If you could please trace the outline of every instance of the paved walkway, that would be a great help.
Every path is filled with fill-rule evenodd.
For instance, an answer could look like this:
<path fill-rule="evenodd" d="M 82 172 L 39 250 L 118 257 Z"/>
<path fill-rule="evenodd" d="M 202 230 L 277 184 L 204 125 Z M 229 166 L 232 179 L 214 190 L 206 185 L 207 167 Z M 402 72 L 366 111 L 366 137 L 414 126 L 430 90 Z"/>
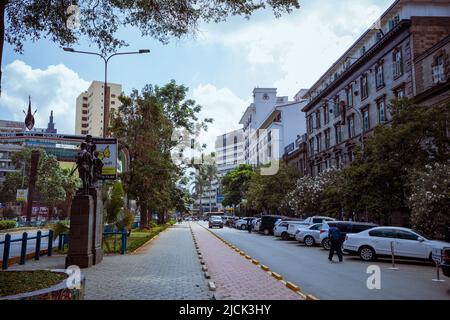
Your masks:
<path fill-rule="evenodd" d="M 223 243 L 203 227 L 196 223 L 191 223 L 191 226 L 212 280 L 214 281 L 217 287 L 215 295 L 216 299 L 233 300 L 299 300 L 301 297 L 289 289 L 283 284 L 242 256 Z"/>
<path fill-rule="evenodd" d="M 190 299 L 197 300 L 211 299 L 212 295 L 207 287 L 207 283 L 201 270 L 201 266 L 197 256 L 188 224 L 181 224 L 173 227 L 164 232 L 138 253 L 129 255 L 123 255 L 105 256 L 102 263 L 87 269 L 82 269 L 82 273 L 86 276 L 86 292 L 85 299 L 100 300 L 161 300 L 165 299 L 178 300 Z M 9 269 L 58 268 L 64 267 L 64 256 L 48 258 L 44 257 L 38 262 L 32 261 L 23 266 L 16 266 Z"/>

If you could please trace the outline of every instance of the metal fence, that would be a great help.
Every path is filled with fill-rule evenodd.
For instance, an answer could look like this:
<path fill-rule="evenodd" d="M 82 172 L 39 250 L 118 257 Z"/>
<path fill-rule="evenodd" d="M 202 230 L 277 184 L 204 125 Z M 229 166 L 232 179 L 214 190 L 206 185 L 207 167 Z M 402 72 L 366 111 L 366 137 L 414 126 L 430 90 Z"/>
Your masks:
<path fill-rule="evenodd" d="M 2 269 L 4 270 L 8 269 L 10 259 L 16 257 L 10 257 L 10 253 L 11 243 L 17 242 L 21 242 L 21 250 L 19 264 L 24 266 L 28 255 L 33 253 L 27 253 L 28 241 L 31 240 L 36 240 L 34 251 L 34 260 L 38 260 L 41 255 L 41 240 L 48 237 L 47 250 L 46 256 L 52 256 L 53 252 L 53 248 L 54 234 L 53 230 L 49 230 L 47 234 L 43 234 L 39 229 L 35 236 L 29 236 L 27 232 L 23 233 L 21 238 L 12 239 L 10 234 L 6 234 L 4 240 L 0 241 L 0 245 L 3 245 L 3 250 Z M 125 229 L 119 231 L 109 230 L 103 232 L 103 236 L 121 235 L 121 243 L 120 254 L 125 254 L 127 245 L 128 231 Z M 58 250 L 63 251 L 69 242 L 69 234 L 60 234 L 58 238 Z"/>

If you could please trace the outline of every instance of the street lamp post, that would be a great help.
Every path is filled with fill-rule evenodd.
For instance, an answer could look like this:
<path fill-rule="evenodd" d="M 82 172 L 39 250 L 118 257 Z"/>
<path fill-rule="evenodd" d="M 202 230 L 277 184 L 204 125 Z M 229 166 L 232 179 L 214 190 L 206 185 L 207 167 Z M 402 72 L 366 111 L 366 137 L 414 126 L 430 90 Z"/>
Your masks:
<path fill-rule="evenodd" d="M 131 52 L 126 52 L 114 53 L 107 57 L 99 53 L 94 52 L 80 51 L 76 50 L 72 48 L 63 48 L 63 50 L 67 52 L 94 55 L 98 56 L 102 58 L 104 62 L 104 94 L 103 101 L 104 99 L 103 122 L 103 136 L 105 137 L 108 135 L 107 128 L 109 121 L 109 96 L 107 97 L 107 81 L 108 63 L 111 58 L 115 56 L 121 55 L 125 55 L 140 54 L 150 53 L 150 49 L 140 49 L 139 51 Z"/>

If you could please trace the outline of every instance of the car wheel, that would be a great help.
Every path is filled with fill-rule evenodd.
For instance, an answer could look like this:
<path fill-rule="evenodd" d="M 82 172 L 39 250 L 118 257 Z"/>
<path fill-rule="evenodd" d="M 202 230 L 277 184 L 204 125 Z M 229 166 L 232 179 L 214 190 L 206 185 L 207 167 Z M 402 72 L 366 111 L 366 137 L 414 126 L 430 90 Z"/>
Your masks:
<path fill-rule="evenodd" d="M 322 243 L 322 247 L 326 250 L 330 250 L 331 246 L 330 240 L 328 238 L 324 238 L 326 239 L 323 239 L 321 245 Z"/>
<path fill-rule="evenodd" d="M 289 236 L 287 232 L 283 232 L 281 235 L 281 239 L 284 240 L 288 240 L 289 238 Z"/>
<path fill-rule="evenodd" d="M 245 230 L 246 229 L 246 225 L 242 225 L 241 228 L 241 230 Z"/>
<path fill-rule="evenodd" d="M 304 239 L 304 242 L 306 246 L 310 246 L 309 247 L 314 245 L 315 243 L 315 242 L 314 238 L 310 236 L 306 236 Z"/>
<path fill-rule="evenodd" d="M 269 235 L 270 233 L 269 229 L 264 229 L 264 233 L 263 231 L 264 235 Z"/>
<path fill-rule="evenodd" d="M 375 260 L 376 254 L 373 248 L 372 248 L 368 246 L 364 246 L 359 249 L 359 255 L 362 261 L 371 261 Z"/>

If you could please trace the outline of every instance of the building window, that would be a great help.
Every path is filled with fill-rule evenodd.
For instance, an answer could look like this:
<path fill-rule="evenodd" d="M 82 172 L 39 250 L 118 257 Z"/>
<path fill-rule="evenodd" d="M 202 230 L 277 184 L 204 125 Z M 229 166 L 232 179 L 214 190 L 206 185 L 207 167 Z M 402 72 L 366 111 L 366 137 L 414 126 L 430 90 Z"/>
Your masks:
<path fill-rule="evenodd" d="M 316 113 L 316 129 L 319 129 L 321 127 L 321 123 L 320 110 L 317 110 Z"/>
<path fill-rule="evenodd" d="M 336 154 L 335 158 L 335 162 L 336 168 L 340 168 L 340 158 L 339 154 Z"/>
<path fill-rule="evenodd" d="M 334 98 L 333 111 L 334 117 L 336 118 L 340 116 L 339 99 L 339 95 Z"/>
<path fill-rule="evenodd" d="M 329 118 L 330 120 L 329 113 L 329 107 L 327 102 L 326 105 L 325 103 L 323 107 L 324 117 L 324 123 L 327 124 L 329 123 Z"/>
<path fill-rule="evenodd" d="M 335 134 L 336 144 L 340 144 L 342 141 L 342 132 L 340 123 L 339 123 L 335 125 Z"/>
<path fill-rule="evenodd" d="M 361 83 L 361 99 L 363 100 L 367 98 L 369 94 L 369 91 L 368 78 L 367 74 L 363 74 L 365 75 L 362 75 L 360 83 Z"/>
<path fill-rule="evenodd" d="M 444 63 L 445 59 L 443 53 L 436 58 L 435 59 L 434 64 L 432 67 L 432 75 L 433 83 L 436 84 L 442 83 L 446 82 L 446 78 L 444 68 Z"/>
<path fill-rule="evenodd" d="M 113 99 L 111 102 L 112 105 L 115 105 L 115 101 Z"/>
<path fill-rule="evenodd" d="M 385 86 L 384 79 L 384 71 L 383 64 L 384 63 L 380 62 L 375 66 L 375 70 L 376 88 L 379 89 Z"/>
<path fill-rule="evenodd" d="M 88 121 L 88 117 L 82 117 L 82 121 Z"/>
<path fill-rule="evenodd" d="M 353 138 L 356 134 L 355 135 L 355 130 L 354 115 L 351 116 L 347 118 L 348 133 L 349 139 Z"/>
<path fill-rule="evenodd" d="M 309 147 L 310 151 L 309 149 L 311 155 L 314 155 L 315 154 L 314 149 L 314 139 L 310 139 L 309 143 Z"/>
<path fill-rule="evenodd" d="M 385 122 L 386 122 L 386 113 L 385 100 L 384 98 L 377 100 L 378 121 L 381 125 L 382 124 Z"/>
<path fill-rule="evenodd" d="M 313 121 L 312 116 L 309 116 L 308 119 L 307 123 L 308 123 L 307 127 L 308 131 L 308 133 L 312 133 L 313 129 Z"/>
<path fill-rule="evenodd" d="M 353 105 L 353 85 L 349 85 L 349 86 L 346 90 L 347 105 L 348 107 L 352 107 Z"/>
<path fill-rule="evenodd" d="M 367 107 L 362 110 L 363 122 L 363 130 L 364 132 L 369 130 L 370 128 L 369 108 L 370 107 Z"/>
<path fill-rule="evenodd" d="M 401 48 L 397 49 L 393 52 L 393 72 L 394 78 L 396 78 L 400 77 L 403 73 L 403 60 Z"/>
<path fill-rule="evenodd" d="M 316 146 L 317 152 L 321 152 L 322 150 L 322 135 L 320 134 L 319 133 L 316 137 Z"/>
<path fill-rule="evenodd" d="M 405 87 L 403 86 L 400 87 L 394 90 L 394 94 L 396 98 L 397 99 L 401 99 L 405 98 Z"/>
<path fill-rule="evenodd" d="M 87 115 L 88 113 L 88 111 L 86 110 L 82 110 L 82 114 Z"/>
<path fill-rule="evenodd" d="M 324 132 L 325 136 L 325 147 L 326 149 L 330 148 L 330 129 L 328 129 Z"/>

